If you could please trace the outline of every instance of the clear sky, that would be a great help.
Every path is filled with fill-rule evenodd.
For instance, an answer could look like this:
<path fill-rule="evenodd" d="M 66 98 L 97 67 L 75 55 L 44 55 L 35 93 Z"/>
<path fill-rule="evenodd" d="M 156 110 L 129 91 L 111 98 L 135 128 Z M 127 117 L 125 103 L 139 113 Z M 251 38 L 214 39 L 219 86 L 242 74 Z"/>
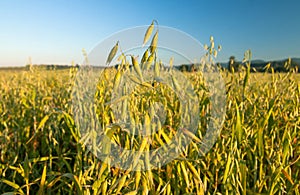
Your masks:
<path fill-rule="evenodd" d="M 89 52 L 100 42 L 112 34 L 126 28 L 150 24 L 154 18 L 162 25 L 176 28 L 189 34 L 204 44 L 209 42 L 209 37 L 213 34 L 216 44 L 222 45 L 222 50 L 219 54 L 218 61 L 226 62 L 232 54 L 239 60 L 243 59 L 244 50 L 251 49 L 254 59 L 274 60 L 290 57 L 300 57 L 300 0 L 222 0 L 207 1 L 197 0 L 193 1 L 173 0 L 154 0 L 148 1 L 136 0 L 126 1 L 60 0 L 0 0 L 0 66 L 6 66 L 15 65 L 19 66 L 26 65 L 30 56 L 33 64 L 69 64 L 73 61 L 80 64 L 83 60 L 82 48 Z"/>

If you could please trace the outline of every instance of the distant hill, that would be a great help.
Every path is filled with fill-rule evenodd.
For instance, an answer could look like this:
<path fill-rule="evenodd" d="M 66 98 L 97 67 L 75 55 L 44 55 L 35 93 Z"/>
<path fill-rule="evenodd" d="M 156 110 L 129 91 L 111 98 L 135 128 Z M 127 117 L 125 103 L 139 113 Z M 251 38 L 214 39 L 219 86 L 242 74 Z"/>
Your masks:
<path fill-rule="evenodd" d="M 256 64 L 265 63 L 265 61 L 263 60 L 258 59 L 256 60 L 252 60 L 251 62 L 252 64 Z"/>
<path fill-rule="evenodd" d="M 256 69 L 255 70 L 258 72 L 263 72 L 265 71 L 264 68 L 266 65 L 270 63 L 270 67 L 273 67 L 274 71 L 277 72 L 285 72 L 288 70 L 285 68 L 285 64 L 288 60 L 288 58 L 285 59 L 269 61 L 265 61 L 260 59 L 251 60 L 251 67 Z M 291 62 L 290 66 L 291 68 L 298 67 L 298 71 L 299 73 L 300 65 L 300 58 L 291 58 Z M 223 63 L 219 63 L 222 67 L 227 68 L 228 68 L 228 62 L 221 62 Z M 243 62 L 239 61 L 235 63 L 241 65 L 242 63 Z"/>
<path fill-rule="evenodd" d="M 276 72 L 287 72 L 287 70 L 285 67 L 285 63 L 289 60 L 287 59 L 269 61 L 265 61 L 260 59 L 256 59 L 251 61 L 251 65 L 252 71 L 254 71 L 254 67 L 256 72 L 265 72 L 264 67 L 268 64 L 270 63 L 270 65 L 275 71 Z M 33 65 L 33 67 L 38 67 L 39 69 L 50 70 L 55 70 L 68 69 L 75 66 L 67 65 L 50 65 L 44 64 L 46 65 Z M 197 69 L 197 65 L 195 64 L 182 64 L 184 65 L 179 65 L 175 66 L 174 64 L 174 67 L 178 69 L 178 70 L 191 72 Z M 29 70 L 31 66 L 27 65 L 26 66 L 18 67 L 1 67 L 0 65 L 0 70 Z M 300 58 L 291 58 L 291 65 L 290 63 L 291 68 L 298 67 L 298 72 L 300 72 Z M 219 63 L 216 63 L 220 66 L 224 68 L 228 68 L 228 62 L 223 62 Z M 241 61 L 238 61 L 234 63 L 239 66 L 243 66 Z M 101 69 L 106 67 L 96 66 L 92 66 L 95 68 L 99 68 Z M 75 68 L 76 67 L 80 68 L 80 66 L 76 64 Z M 114 67 L 117 68 L 118 64 Z"/>
<path fill-rule="evenodd" d="M 300 64 L 300 58 L 292 58 L 292 62 L 293 61 L 298 64 Z"/>

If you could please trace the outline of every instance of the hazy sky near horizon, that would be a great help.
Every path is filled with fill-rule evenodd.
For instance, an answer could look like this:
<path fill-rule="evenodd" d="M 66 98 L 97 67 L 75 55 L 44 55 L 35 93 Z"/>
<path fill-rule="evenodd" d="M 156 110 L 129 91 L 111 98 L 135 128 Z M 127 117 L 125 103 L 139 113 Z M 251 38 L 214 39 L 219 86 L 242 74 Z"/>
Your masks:
<path fill-rule="evenodd" d="M 291 57 L 300 57 L 300 0 L 247 0 L 183 1 L 178 0 L 160 1 L 156 0 L 148 1 L 142 1 L 134 0 L 130 1 L 62 0 L 50 0 L 46 1 L 36 0 L 0 0 L 0 66 L 20 66 L 25 65 L 30 57 L 33 64 L 69 64 L 73 61 L 80 64 L 83 60 L 82 50 L 83 48 L 88 52 L 101 42 L 111 35 L 124 29 L 142 25 L 149 25 L 154 18 L 162 25 L 178 29 L 187 33 L 203 44 L 209 43 L 209 37 L 214 35 L 215 43 L 222 45 L 222 49 L 216 61 L 226 62 L 232 54 L 240 61 L 243 57 L 243 53 L 248 49 L 252 49 L 253 59 L 273 60 Z"/>

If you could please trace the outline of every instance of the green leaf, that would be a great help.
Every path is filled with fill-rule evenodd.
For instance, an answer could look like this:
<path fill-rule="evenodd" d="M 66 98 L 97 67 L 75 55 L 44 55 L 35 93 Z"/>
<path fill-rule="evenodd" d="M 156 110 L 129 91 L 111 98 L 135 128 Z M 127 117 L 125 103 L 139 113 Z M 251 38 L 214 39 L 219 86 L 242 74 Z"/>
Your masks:
<path fill-rule="evenodd" d="M 240 144 L 242 139 L 243 129 L 242 131 L 241 119 L 238 105 L 236 103 L 236 123 L 235 127 L 237 139 L 238 140 L 238 144 Z"/>
<path fill-rule="evenodd" d="M 17 191 L 21 194 L 25 194 L 24 193 L 21 189 L 19 185 L 8 180 L 4 179 L 0 179 L 0 183 L 4 183 L 12 187 L 17 190 L 19 190 Z"/>
<path fill-rule="evenodd" d="M 259 128 L 258 131 L 257 140 L 258 144 L 258 148 L 259 156 L 261 156 L 261 158 L 264 154 L 264 145 L 263 138 L 264 140 L 263 136 L 264 138 L 263 129 L 264 128 Z"/>
<path fill-rule="evenodd" d="M 77 189 L 77 194 L 81 195 L 83 194 L 82 187 L 79 181 L 77 176 L 70 173 L 65 173 L 67 174 L 63 174 L 62 177 L 66 177 L 70 179 L 74 182 Z"/>

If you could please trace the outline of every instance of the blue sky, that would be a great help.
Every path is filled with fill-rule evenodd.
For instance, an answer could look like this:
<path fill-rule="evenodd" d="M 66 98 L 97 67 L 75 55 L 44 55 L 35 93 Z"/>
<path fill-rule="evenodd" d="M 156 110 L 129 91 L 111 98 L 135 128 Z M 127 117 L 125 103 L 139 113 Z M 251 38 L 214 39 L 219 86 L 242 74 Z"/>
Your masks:
<path fill-rule="evenodd" d="M 127 28 L 150 24 L 154 18 L 162 25 L 176 28 L 189 34 L 204 44 L 209 42 L 209 36 L 214 36 L 216 44 L 222 45 L 222 49 L 217 60 L 226 62 L 232 54 L 240 61 L 243 57 L 244 50 L 252 49 L 253 58 L 266 60 L 279 59 L 290 57 L 300 57 L 300 1 L 259 0 L 189 1 L 171 0 L 160 1 L 156 0 L 148 1 L 130 1 L 56 0 L 41 1 L 25 0 L 0 0 L 0 66 L 25 65 L 30 56 L 34 64 L 62 64 L 79 63 L 83 62 L 82 48 L 89 52 L 100 42 L 114 33 Z"/>

